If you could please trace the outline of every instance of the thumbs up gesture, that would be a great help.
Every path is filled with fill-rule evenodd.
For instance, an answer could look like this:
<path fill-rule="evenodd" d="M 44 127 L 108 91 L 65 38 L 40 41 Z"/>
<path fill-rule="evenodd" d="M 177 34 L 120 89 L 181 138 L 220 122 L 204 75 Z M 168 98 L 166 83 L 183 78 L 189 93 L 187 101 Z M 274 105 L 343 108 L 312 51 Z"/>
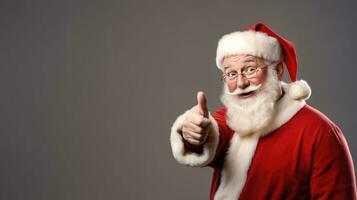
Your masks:
<path fill-rule="evenodd" d="M 192 145 L 196 146 L 200 146 L 204 144 L 206 142 L 209 130 L 209 127 L 211 123 L 208 117 L 207 101 L 205 96 L 203 92 L 202 93 L 201 91 L 197 93 L 197 105 L 193 106 L 189 111 L 183 123 L 182 130 L 182 135 L 185 141 Z"/>

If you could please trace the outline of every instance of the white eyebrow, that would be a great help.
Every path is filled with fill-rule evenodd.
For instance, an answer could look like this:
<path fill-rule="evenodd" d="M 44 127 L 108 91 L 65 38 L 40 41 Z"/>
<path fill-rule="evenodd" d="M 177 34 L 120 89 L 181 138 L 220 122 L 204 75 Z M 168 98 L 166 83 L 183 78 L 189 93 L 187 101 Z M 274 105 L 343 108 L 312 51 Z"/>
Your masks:
<path fill-rule="evenodd" d="M 223 64 L 223 68 L 231 67 L 231 64 Z"/>

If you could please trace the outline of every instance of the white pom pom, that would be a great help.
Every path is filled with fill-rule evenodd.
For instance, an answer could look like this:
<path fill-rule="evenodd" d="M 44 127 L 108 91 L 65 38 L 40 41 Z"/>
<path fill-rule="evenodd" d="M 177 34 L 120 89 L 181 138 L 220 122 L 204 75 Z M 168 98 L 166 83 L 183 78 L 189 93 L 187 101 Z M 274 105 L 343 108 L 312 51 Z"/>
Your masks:
<path fill-rule="evenodd" d="M 307 82 L 303 80 L 299 80 L 299 81 L 294 82 L 290 84 L 289 85 L 289 92 L 288 90 L 289 95 L 292 99 L 299 100 L 304 100 L 308 99 L 311 95 L 311 90 Z"/>

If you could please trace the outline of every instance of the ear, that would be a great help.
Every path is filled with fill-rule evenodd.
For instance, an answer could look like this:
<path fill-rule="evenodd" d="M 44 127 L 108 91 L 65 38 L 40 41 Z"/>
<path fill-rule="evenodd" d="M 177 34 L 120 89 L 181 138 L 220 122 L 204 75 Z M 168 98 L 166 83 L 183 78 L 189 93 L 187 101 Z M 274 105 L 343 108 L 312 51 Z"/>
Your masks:
<path fill-rule="evenodd" d="M 284 71 L 284 67 L 283 62 L 279 62 L 279 63 L 276 67 L 277 75 L 279 80 L 282 80 L 283 73 Z"/>

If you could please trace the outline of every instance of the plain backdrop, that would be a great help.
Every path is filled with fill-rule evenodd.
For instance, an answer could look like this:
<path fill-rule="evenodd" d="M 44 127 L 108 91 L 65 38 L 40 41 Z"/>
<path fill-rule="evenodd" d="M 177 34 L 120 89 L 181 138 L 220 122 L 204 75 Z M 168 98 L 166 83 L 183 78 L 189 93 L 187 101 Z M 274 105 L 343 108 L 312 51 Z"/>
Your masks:
<path fill-rule="evenodd" d="M 173 159 L 169 142 L 170 127 L 177 116 L 196 103 L 196 91 L 203 90 L 207 96 L 209 109 L 213 111 L 221 106 L 219 99 L 221 92 L 220 72 L 215 65 L 215 53 L 218 40 L 223 34 L 242 29 L 260 21 L 296 44 L 299 61 L 299 79 L 307 80 L 313 91 L 308 103 L 323 112 L 342 129 L 348 142 L 355 164 L 357 159 L 356 120 L 357 111 L 356 74 L 357 70 L 356 57 L 357 1 L 253 1 L 210 1 L 204 0 L 194 1 L 76 0 L 51 1 L 47 0 L 22 1 L 18 0 L 0 0 L 0 200 L 62 200 L 173 199 L 208 199 L 212 169 L 181 166 Z"/>

